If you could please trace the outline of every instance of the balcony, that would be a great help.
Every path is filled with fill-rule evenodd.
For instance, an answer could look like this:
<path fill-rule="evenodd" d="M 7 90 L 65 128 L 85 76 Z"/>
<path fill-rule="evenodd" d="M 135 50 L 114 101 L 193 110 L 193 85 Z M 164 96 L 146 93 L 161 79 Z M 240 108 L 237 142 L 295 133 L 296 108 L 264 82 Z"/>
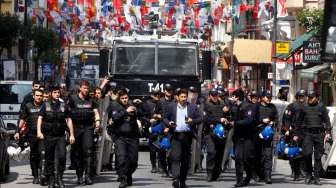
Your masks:
<path fill-rule="evenodd" d="M 286 7 L 289 11 L 299 9 L 304 8 L 304 0 L 286 0 L 286 4 L 285 5 Z"/>

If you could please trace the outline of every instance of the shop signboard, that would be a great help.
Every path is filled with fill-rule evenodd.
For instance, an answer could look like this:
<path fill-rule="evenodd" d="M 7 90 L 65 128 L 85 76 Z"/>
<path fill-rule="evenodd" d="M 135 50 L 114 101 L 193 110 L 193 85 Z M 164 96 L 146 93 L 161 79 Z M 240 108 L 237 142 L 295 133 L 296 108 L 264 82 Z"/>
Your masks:
<path fill-rule="evenodd" d="M 318 64 L 316 63 L 321 63 L 321 57 L 320 53 L 321 51 L 320 42 L 318 41 L 308 41 L 304 43 L 303 50 L 303 62 L 306 63 L 313 63 Z"/>
<path fill-rule="evenodd" d="M 289 42 L 276 42 L 276 54 L 288 54 L 289 52 Z"/>

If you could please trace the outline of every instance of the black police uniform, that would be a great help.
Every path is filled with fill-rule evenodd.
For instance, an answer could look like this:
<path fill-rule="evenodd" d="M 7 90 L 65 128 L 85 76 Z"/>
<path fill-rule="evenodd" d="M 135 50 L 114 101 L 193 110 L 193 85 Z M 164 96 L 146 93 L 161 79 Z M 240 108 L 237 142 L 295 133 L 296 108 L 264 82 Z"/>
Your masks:
<path fill-rule="evenodd" d="M 28 138 L 30 149 L 30 162 L 33 178 L 37 180 L 40 174 L 44 173 L 44 160 L 45 162 L 44 155 L 45 154 L 44 147 L 44 141 L 42 140 L 37 139 L 37 121 L 39 113 L 42 107 L 42 104 L 38 106 L 33 102 L 29 102 L 25 104 L 24 103 L 21 113 L 21 119 L 25 120 L 28 130 L 27 136 Z M 39 174 L 39 170 L 40 168 L 40 172 Z"/>
<path fill-rule="evenodd" d="M 83 178 L 83 172 L 85 172 L 85 184 L 92 184 L 92 178 L 94 174 L 93 163 L 94 148 L 93 147 L 95 115 L 93 109 L 98 109 L 98 105 L 96 101 L 89 97 L 84 98 L 86 99 L 81 99 L 77 93 L 76 95 L 72 95 L 69 99 L 69 106 L 72 112 L 72 116 L 71 117 L 73 122 L 75 133 L 75 139 L 76 141 L 73 146 L 71 146 L 74 151 L 75 157 L 75 163 L 76 173 L 78 177 L 78 182 L 79 184 L 83 183 L 82 176 Z"/>
<path fill-rule="evenodd" d="M 158 136 L 160 135 L 149 134 L 149 140 L 150 158 L 152 168 L 151 172 L 154 173 L 158 172 L 157 165 L 157 155 L 158 151 L 154 144 L 158 139 Z M 154 114 L 161 114 L 159 111 L 159 101 L 156 101 L 151 98 L 147 100 L 144 105 L 146 115 L 145 119 L 147 123 L 150 127 L 151 126 L 149 121 L 150 121 Z"/>
<path fill-rule="evenodd" d="M 204 136 L 206 147 L 207 155 L 206 159 L 207 179 L 209 181 L 215 181 L 219 176 L 221 172 L 221 168 L 224 152 L 225 140 L 223 137 L 222 139 L 215 136 L 212 132 L 214 127 L 217 123 L 221 123 L 221 118 L 224 118 L 224 114 L 223 110 L 224 106 L 224 103 L 218 100 L 217 102 L 209 101 L 208 100 L 205 104 L 204 110 L 206 115 L 204 119 L 205 121 L 204 131 L 205 137 Z"/>
<path fill-rule="evenodd" d="M 126 111 L 128 106 L 126 107 L 119 104 L 115 103 L 109 110 L 109 119 L 112 118 L 113 122 L 112 131 L 111 129 L 112 134 L 112 138 L 115 144 L 115 148 L 116 160 L 117 161 L 116 166 L 117 173 L 120 178 L 121 183 L 119 187 L 124 187 L 132 185 L 132 175 L 135 171 L 138 165 L 138 156 L 139 134 L 139 128 L 137 122 L 137 118 L 142 115 L 141 109 L 137 108 L 137 112 L 133 113 L 129 113 Z"/>
<path fill-rule="evenodd" d="M 239 187 L 248 185 L 252 176 L 254 153 L 253 133 L 253 125 L 254 113 L 251 107 L 247 102 L 243 101 L 238 107 L 236 104 L 234 110 L 232 111 L 234 131 L 233 139 L 235 155 L 235 160 L 236 176 L 237 182 L 236 187 Z M 246 177 L 247 178 L 243 179 L 243 175 L 244 169 L 246 172 Z"/>
<path fill-rule="evenodd" d="M 320 103 L 314 104 L 306 104 L 303 109 L 302 116 L 301 120 L 303 120 L 303 132 L 304 136 L 303 141 L 303 153 L 305 162 L 306 172 L 306 184 L 311 183 L 312 174 L 313 170 L 312 163 L 312 155 L 314 151 L 314 175 L 315 183 L 320 184 L 319 180 L 320 176 L 320 172 L 322 168 L 321 158 L 324 152 L 324 138 L 325 132 L 331 134 L 331 126 L 330 121 L 326 107 Z"/>
<path fill-rule="evenodd" d="M 66 159 L 66 147 L 65 132 L 67 128 L 66 123 L 66 119 L 71 117 L 70 111 L 68 107 L 65 103 L 58 101 L 49 101 L 44 103 L 38 116 L 43 116 L 42 134 L 43 132 L 45 139 L 45 148 L 46 170 L 46 175 L 49 179 L 49 186 L 54 187 L 55 173 L 54 175 L 55 167 L 55 157 L 58 162 L 56 167 L 57 171 L 57 183 L 60 187 L 63 183 L 63 173 L 65 169 Z"/>
<path fill-rule="evenodd" d="M 299 146 L 302 146 L 302 140 L 303 136 L 302 129 L 303 121 L 299 119 L 302 115 L 301 114 L 303 111 L 304 104 L 301 103 L 297 101 L 295 101 L 287 106 L 283 115 L 282 122 L 282 126 L 281 130 L 284 135 L 287 131 L 289 131 L 289 135 L 284 137 L 287 144 Z M 302 157 L 297 157 L 295 158 L 291 158 L 289 159 L 290 165 L 292 169 L 292 173 L 294 178 L 294 180 L 298 180 L 300 176 L 302 167 L 303 159 Z M 298 136 L 299 138 L 298 142 L 294 144 L 293 138 L 294 136 Z"/>
<path fill-rule="evenodd" d="M 171 161 L 169 157 L 168 156 L 168 152 L 165 150 L 159 150 L 159 162 L 160 168 L 165 176 L 169 176 L 169 172 L 171 175 Z M 165 112 L 167 109 L 168 105 L 172 102 L 173 102 L 173 97 L 169 98 L 165 97 L 162 97 L 158 105 L 158 110 L 161 114 L 162 117 L 164 117 Z M 166 136 L 171 137 L 171 135 L 169 134 Z"/>
<path fill-rule="evenodd" d="M 272 169 L 273 153 L 273 137 L 270 138 L 266 140 L 259 138 L 257 140 L 257 144 L 256 153 L 258 153 L 261 157 L 261 159 L 257 157 L 257 160 L 261 160 L 261 164 L 259 167 L 255 167 L 260 169 L 259 175 L 260 174 L 261 178 L 264 174 L 266 183 L 272 183 L 271 180 Z M 258 109 L 258 118 L 260 125 L 260 132 L 266 125 L 261 121 L 265 118 L 269 118 L 274 124 L 273 123 L 273 128 L 277 126 L 278 122 L 278 113 L 276 108 L 274 104 L 271 103 L 267 105 L 260 104 Z"/>

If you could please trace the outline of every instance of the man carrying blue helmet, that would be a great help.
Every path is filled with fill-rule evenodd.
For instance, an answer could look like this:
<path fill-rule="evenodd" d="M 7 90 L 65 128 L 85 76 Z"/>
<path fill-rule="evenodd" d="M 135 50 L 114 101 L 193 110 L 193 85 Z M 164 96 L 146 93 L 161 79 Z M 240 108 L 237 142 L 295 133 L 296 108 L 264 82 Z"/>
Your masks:
<path fill-rule="evenodd" d="M 206 145 L 207 154 L 206 161 L 207 177 L 207 181 L 216 181 L 219 176 L 221 172 L 221 166 L 223 158 L 225 142 L 225 126 L 230 119 L 230 112 L 227 104 L 219 100 L 219 92 L 215 89 L 209 92 L 208 100 L 205 102 L 204 113 L 205 111 L 204 126 L 204 131 L 205 137 L 204 137 Z"/>

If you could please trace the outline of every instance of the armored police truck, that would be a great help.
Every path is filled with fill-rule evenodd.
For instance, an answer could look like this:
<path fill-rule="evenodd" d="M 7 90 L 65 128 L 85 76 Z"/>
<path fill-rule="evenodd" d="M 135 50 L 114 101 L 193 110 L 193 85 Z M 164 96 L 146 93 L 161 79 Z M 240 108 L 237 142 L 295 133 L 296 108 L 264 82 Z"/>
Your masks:
<path fill-rule="evenodd" d="M 201 78 L 199 62 L 199 41 L 190 39 L 179 39 L 172 37 L 168 37 L 162 36 L 161 38 L 150 36 L 139 36 L 137 37 L 122 37 L 114 39 L 109 61 L 108 66 L 108 74 L 112 76 L 111 81 L 116 83 L 117 87 L 122 87 L 130 89 L 130 98 L 144 98 L 149 96 L 152 90 L 160 90 L 163 92 L 165 84 L 169 83 L 175 88 L 188 88 L 192 86 L 200 92 L 201 90 Z M 100 171 L 102 159 L 103 147 L 101 144 L 97 156 L 98 158 L 97 173 L 101 172 Z M 148 139 L 142 136 L 140 139 L 140 143 L 148 143 Z M 100 142 L 103 143 L 106 138 L 103 136 Z"/>
<path fill-rule="evenodd" d="M 164 84 L 169 83 L 175 88 L 186 88 L 193 86 L 200 91 L 201 82 L 198 50 L 198 40 L 186 39 L 178 39 L 170 37 L 154 38 L 151 36 L 142 36 L 140 37 L 125 37 L 117 38 L 114 40 L 110 63 L 109 66 L 109 74 L 113 76 L 113 81 L 122 86 L 130 89 L 130 97 L 140 97 L 149 96 L 151 91 L 154 89 L 160 89 L 163 93 L 163 89 Z"/>

